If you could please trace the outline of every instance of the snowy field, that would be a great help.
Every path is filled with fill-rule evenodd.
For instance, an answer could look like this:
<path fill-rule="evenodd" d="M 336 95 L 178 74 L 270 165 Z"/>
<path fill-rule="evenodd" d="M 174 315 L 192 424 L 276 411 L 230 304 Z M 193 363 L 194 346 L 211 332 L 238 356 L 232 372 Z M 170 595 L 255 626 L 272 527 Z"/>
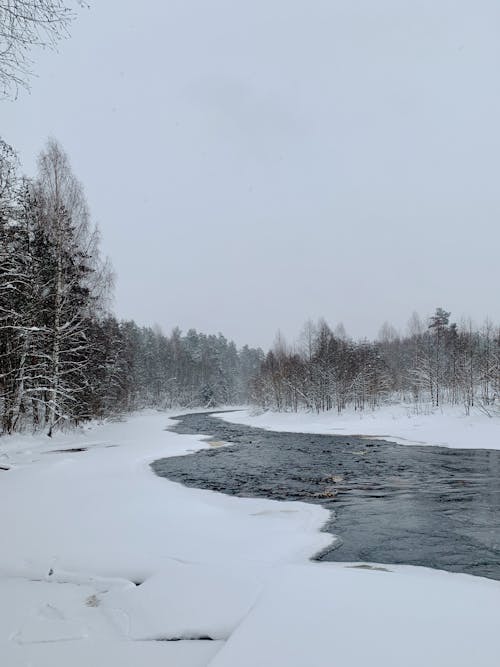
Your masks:
<path fill-rule="evenodd" d="M 0 517 L 3 535 L 0 556 L 0 667 L 135 667 L 139 665 L 172 667 L 316 667 L 339 664 L 345 667 L 453 667 L 499 667 L 500 582 L 406 566 L 380 566 L 360 568 L 358 564 L 309 563 L 308 558 L 332 542 L 332 536 L 319 532 L 329 513 L 317 505 L 235 498 L 208 491 L 189 489 L 155 476 L 148 466 L 156 458 L 184 454 L 212 445 L 193 436 L 175 434 L 165 430 L 170 420 L 164 412 L 135 415 L 124 422 L 97 425 L 70 435 L 1 437 L 0 441 Z"/>
<path fill-rule="evenodd" d="M 360 412 L 346 410 L 340 416 L 334 411 L 323 413 L 300 412 L 296 413 L 257 412 L 253 410 L 223 413 L 218 416 L 227 421 L 275 431 L 340 435 L 364 435 L 402 444 L 415 445 L 436 445 L 454 448 L 491 449 L 500 449 L 500 415 L 491 417 L 478 410 L 472 409 L 470 415 L 466 416 L 462 408 L 454 408 L 447 406 L 445 411 L 434 409 L 423 410 L 420 414 L 415 414 L 413 406 L 405 406 L 400 404 L 382 407 L 373 412 L 369 411 Z"/>

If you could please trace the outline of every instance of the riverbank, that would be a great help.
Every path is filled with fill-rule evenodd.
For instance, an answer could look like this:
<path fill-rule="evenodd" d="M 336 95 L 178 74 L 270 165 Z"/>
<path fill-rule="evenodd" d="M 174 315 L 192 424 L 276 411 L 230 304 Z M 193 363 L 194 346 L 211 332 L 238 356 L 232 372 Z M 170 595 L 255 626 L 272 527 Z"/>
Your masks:
<path fill-rule="evenodd" d="M 311 563 L 307 559 L 333 539 L 319 530 L 329 515 L 322 507 L 302 503 L 236 498 L 186 487 L 155 476 L 148 465 L 157 458 L 186 454 L 211 445 L 192 436 L 169 433 L 166 413 L 143 413 L 120 423 L 106 423 L 68 435 L 0 438 L 0 464 L 10 469 L 0 471 L 0 520 L 2 527 L 2 548 L 0 552 L 0 653 L 4 667 L 46 667 L 79 666 L 134 667 L 142 662 L 151 667 L 216 667 L 258 665 L 273 667 L 317 667 L 330 663 L 333 655 L 347 667 L 393 665 L 439 665 L 496 667 L 500 644 L 496 629 L 500 608 L 500 583 L 480 578 L 402 566 L 363 570 L 349 564 Z"/>
<path fill-rule="evenodd" d="M 221 419 L 234 423 L 243 424 L 273 431 L 339 435 L 362 435 L 406 445 L 431 445 L 464 449 L 500 449 L 500 415 L 491 417 L 478 409 L 471 409 L 470 415 L 465 415 L 462 408 L 448 406 L 442 410 L 422 407 L 419 413 L 415 413 L 414 407 L 401 404 L 382 406 L 374 411 L 367 410 L 363 411 L 346 410 L 340 415 L 333 411 L 318 413 L 311 412 L 279 413 L 268 411 L 264 412 L 253 409 L 222 413 L 218 415 Z"/>

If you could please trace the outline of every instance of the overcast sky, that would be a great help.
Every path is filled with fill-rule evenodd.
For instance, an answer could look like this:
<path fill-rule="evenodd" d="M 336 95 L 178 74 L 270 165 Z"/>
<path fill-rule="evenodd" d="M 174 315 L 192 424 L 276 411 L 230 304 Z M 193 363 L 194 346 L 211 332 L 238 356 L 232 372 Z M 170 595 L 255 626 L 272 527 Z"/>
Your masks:
<path fill-rule="evenodd" d="M 39 53 L 31 94 L 21 92 L 16 102 L 1 102 L 1 133 L 19 152 L 26 172 L 34 173 L 35 156 L 50 134 L 61 142 L 86 190 L 93 217 L 102 229 L 104 252 L 111 257 L 117 276 L 115 314 L 146 324 L 223 333 L 242 344 L 270 346 L 278 327 L 292 340 L 307 318 L 325 317 L 333 327 L 341 321 L 353 337 L 375 336 L 384 319 L 403 329 L 413 309 L 425 316 L 441 305 L 457 319 L 466 314 L 480 322 L 487 314 L 499 323 L 500 173 L 500 3 L 496 0 L 162 0 L 95 2 L 80 15 L 58 53 Z"/>

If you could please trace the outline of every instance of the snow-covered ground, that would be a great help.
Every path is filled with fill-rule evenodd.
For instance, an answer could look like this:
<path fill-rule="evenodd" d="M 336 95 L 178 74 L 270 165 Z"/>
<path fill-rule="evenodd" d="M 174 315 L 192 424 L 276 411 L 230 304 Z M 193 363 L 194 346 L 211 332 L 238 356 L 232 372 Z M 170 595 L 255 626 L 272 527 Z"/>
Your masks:
<path fill-rule="evenodd" d="M 258 412 L 251 410 L 222 413 L 218 416 L 229 422 L 244 424 L 274 431 L 303 433 L 360 435 L 369 436 L 403 444 L 416 445 L 436 445 L 454 448 L 473 448 L 500 449 L 500 416 L 491 417 L 478 410 L 472 409 L 470 415 L 466 416 L 463 409 L 448 407 L 444 410 L 428 409 L 416 414 L 413 407 L 398 404 L 385 406 L 373 411 L 346 411 L 339 415 L 334 411 L 322 413 L 301 412 L 295 413 Z"/>
<path fill-rule="evenodd" d="M 155 476 L 148 466 L 156 458 L 188 453 L 211 444 L 165 430 L 168 420 L 166 413 L 143 413 L 120 423 L 108 423 L 68 435 L 0 438 L 0 475 L 0 666 L 5 667 L 89 667 L 135 667 L 139 665 L 170 667 L 318 667 L 338 663 L 345 667 L 409 665 L 499 667 L 500 582 L 409 567 L 390 566 L 385 569 L 361 569 L 350 564 L 312 563 L 307 559 L 330 543 L 333 537 L 319 531 L 329 514 L 318 505 L 235 498 L 208 491 L 189 489 Z"/>

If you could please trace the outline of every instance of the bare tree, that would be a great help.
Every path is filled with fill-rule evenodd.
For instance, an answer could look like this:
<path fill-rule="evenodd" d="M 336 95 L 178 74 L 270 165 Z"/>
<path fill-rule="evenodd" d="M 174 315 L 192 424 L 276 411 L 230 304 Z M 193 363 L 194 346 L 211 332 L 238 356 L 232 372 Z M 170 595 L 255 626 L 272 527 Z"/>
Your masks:
<path fill-rule="evenodd" d="M 16 97 L 20 87 L 27 88 L 29 79 L 32 74 L 33 62 L 31 52 L 34 47 L 54 48 L 59 41 L 68 35 L 68 28 L 75 15 L 74 11 L 62 0 L 0 0 L 0 77 L 1 97 Z"/>

